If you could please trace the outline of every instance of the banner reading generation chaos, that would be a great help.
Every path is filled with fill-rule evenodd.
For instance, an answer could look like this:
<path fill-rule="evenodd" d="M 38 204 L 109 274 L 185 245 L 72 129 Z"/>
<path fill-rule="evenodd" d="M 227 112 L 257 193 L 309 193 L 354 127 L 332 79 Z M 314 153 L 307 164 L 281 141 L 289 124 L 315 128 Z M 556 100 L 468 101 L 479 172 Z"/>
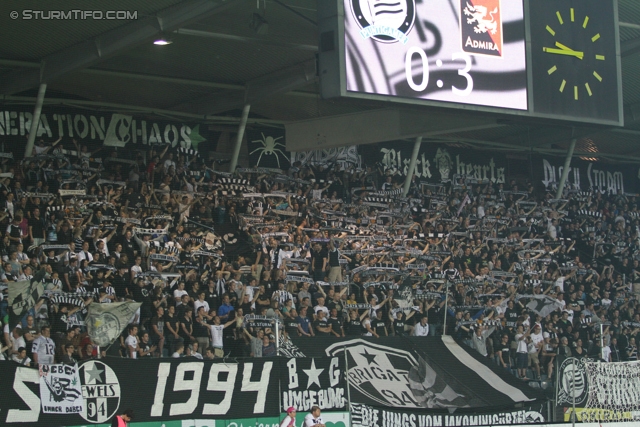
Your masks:
<path fill-rule="evenodd" d="M 385 95 L 522 110 L 527 110 L 527 85 L 523 9 L 522 0 L 433 0 L 427 1 L 405 0 L 392 1 L 372 0 L 344 0 L 346 83 L 346 91 L 381 95 Z"/>

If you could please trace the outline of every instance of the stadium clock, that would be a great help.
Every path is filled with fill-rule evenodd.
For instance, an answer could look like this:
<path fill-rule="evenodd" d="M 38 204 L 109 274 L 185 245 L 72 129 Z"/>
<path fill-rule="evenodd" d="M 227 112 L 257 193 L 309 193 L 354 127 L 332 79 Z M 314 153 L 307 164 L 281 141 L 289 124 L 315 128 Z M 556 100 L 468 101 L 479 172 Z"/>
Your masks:
<path fill-rule="evenodd" d="M 623 124 L 620 50 L 617 20 L 617 0 L 325 0 L 319 2 L 320 32 L 319 65 L 322 97 L 346 97 L 482 111 L 521 116 L 619 126 Z"/>
<path fill-rule="evenodd" d="M 616 52 L 615 11 L 611 1 L 578 0 L 530 0 L 530 16 L 531 48 L 533 75 L 533 95 L 534 111 L 565 116 L 617 119 L 619 102 L 617 57 Z"/>

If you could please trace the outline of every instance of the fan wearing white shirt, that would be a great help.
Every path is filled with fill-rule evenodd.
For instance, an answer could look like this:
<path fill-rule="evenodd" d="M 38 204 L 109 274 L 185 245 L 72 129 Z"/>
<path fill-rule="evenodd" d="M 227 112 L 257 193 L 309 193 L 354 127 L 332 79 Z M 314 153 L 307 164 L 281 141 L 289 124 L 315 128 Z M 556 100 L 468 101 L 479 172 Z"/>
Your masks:
<path fill-rule="evenodd" d="M 125 340 L 125 344 L 130 358 L 135 359 L 137 358 L 138 350 L 139 350 L 137 334 L 138 330 L 137 326 L 133 325 L 129 327 L 129 335 Z"/>
<path fill-rule="evenodd" d="M 32 353 L 34 358 L 34 362 L 41 365 L 46 364 L 53 364 L 56 346 L 54 342 L 50 337 L 50 326 L 43 326 L 41 329 L 41 333 L 39 337 L 34 340 L 32 346 Z"/>
<path fill-rule="evenodd" d="M 206 295 L 206 291 L 202 291 L 198 293 L 198 299 L 194 301 L 194 312 L 197 313 L 200 307 L 204 307 L 206 313 L 209 313 L 210 309 L 210 307 L 208 303 L 205 299 Z"/>
<path fill-rule="evenodd" d="M 235 319 L 231 320 L 224 324 L 221 324 L 221 320 L 219 316 L 214 316 L 214 325 L 209 325 L 211 336 L 211 345 L 214 349 L 214 353 L 215 357 L 224 357 L 223 342 L 223 330 L 237 321 Z"/>
<path fill-rule="evenodd" d="M 313 406 L 310 413 L 305 416 L 304 421 L 302 427 L 326 427 L 321 416 L 321 409 L 317 406 Z"/>

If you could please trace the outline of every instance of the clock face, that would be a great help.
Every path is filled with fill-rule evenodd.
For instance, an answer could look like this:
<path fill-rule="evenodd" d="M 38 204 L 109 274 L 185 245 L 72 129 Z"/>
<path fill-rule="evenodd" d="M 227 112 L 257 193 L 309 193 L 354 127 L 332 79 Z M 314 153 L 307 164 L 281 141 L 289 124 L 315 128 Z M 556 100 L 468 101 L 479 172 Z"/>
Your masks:
<path fill-rule="evenodd" d="M 535 113 L 610 121 L 619 121 L 619 90 L 616 23 L 617 19 L 614 2 L 595 0 L 536 0 L 530 2 L 530 13 L 531 49 L 533 85 L 533 104 Z"/>

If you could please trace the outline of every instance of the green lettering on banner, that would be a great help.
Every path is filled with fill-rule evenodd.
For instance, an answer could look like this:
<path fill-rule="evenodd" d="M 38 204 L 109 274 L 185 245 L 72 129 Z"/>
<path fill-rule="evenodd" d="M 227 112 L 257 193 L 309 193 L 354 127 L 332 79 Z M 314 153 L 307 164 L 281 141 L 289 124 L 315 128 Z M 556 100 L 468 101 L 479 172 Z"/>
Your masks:
<path fill-rule="evenodd" d="M 280 418 L 271 417 L 238 419 L 234 420 L 212 420 L 192 419 L 164 421 L 140 422 L 132 422 L 127 425 L 130 427 L 279 427 L 281 422 L 287 414 L 283 413 Z M 327 427 L 350 427 L 349 418 L 349 414 L 345 412 L 327 412 L 322 414 L 324 420 Z M 300 413 L 296 418 L 296 424 L 300 425 L 306 413 Z M 91 424 L 90 427 L 110 427 L 112 424 Z M 69 427 L 89 427 L 87 424 L 79 426 L 66 426 Z"/>

